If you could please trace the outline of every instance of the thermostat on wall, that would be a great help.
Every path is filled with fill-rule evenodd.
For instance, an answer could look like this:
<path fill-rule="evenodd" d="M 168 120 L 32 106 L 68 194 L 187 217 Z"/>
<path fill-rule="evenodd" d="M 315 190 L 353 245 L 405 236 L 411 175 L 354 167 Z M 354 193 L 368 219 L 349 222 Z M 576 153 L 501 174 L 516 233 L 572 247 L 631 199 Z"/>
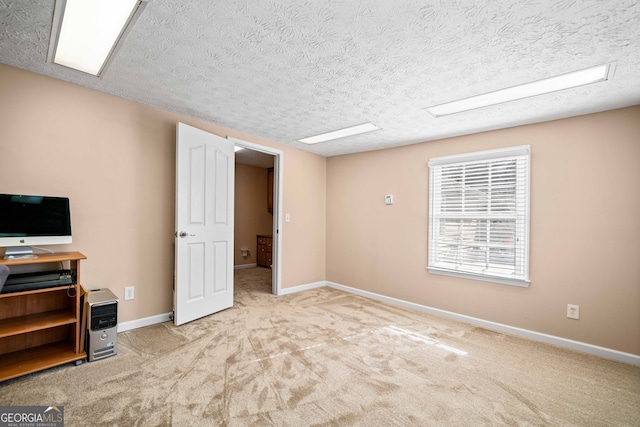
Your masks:
<path fill-rule="evenodd" d="M 392 205 L 393 203 L 393 196 L 391 195 L 386 195 L 385 198 L 385 204 L 388 205 Z"/>

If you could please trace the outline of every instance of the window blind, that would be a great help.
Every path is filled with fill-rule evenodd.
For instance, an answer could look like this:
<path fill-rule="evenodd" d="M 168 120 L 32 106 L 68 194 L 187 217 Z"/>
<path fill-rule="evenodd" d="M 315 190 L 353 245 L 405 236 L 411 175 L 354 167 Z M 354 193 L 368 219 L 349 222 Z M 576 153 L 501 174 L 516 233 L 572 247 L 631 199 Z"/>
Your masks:
<path fill-rule="evenodd" d="M 529 235 L 529 192 L 530 146 L 521 146 L 504 149 L 436 158 L 429 160 L 429 243 L 428 270 L 433 273 L 453 275 L 521 286 L 529 286 L 528 261 Z"/>

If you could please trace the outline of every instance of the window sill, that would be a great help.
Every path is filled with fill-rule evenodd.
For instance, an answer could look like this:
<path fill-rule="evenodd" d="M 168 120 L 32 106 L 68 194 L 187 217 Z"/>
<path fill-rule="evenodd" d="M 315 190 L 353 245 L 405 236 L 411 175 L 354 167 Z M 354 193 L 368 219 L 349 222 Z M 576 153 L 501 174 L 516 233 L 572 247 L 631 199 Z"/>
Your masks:
<path fill-rule="evenodd" d="M 478 274 L 468 273 L 457 271 L 434 267 L 427 267 L 428 272 L 434 274 L 443 275 L 481 281 L 491 282 L 501 284 L 522 287 L 529 287 L 531 281 L 526 280 L 493 276 Z"/>

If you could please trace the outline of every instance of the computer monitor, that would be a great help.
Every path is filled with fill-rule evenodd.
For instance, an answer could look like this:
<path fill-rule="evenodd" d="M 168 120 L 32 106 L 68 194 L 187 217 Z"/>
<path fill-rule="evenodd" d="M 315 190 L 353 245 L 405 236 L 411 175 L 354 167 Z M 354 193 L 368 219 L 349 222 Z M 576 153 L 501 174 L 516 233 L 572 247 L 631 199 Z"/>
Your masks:
<path fill-rule="evenodd" d="M 5 194 L 0 194 L 0 247 L 7 247 L 4 259 L 23 258 L 34 258 L 38 256 L 33 253 L 33 246 L 44 245 L 68 244 L 72 242 L 69 198 L 62 197 Z"/>

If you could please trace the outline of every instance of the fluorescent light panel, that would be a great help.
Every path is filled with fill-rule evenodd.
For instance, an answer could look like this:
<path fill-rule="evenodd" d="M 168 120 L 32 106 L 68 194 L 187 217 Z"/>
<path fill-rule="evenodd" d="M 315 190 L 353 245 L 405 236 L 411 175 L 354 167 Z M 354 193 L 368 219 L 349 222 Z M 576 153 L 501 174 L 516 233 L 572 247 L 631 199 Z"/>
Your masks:
<path fill-rule="evenodd" d="M 512 101 L 585 85 L 608 80 L 612 64 L 606 64 L 553 77 L 492 92 L 426 108 L 426 110 L 434 116 L 438 117 Z"/>
<path fill-rule="evenodd" d="M 309 144 L 313 144 L 355 135 L 361 134 L 378 130 L 380 130 L 380 128 L 370 123 L 362 124 L 322 134 L 301 139 L 298 141 Z"/>
<path fill-rule="evenodd" d="M 63 10 L 60 16 L 54 17 L 54 32 L 51 40 L 56 44 L 50 51 L 55 52 L 51 61 L 86 73 L 98 76 L 104 68 L 109 58 L 125 31 L 128 24 L 134 21 L 134 17 L 144 3 L 138 0 L 56 0 L 56 12 Z M 55 22 L 56 18 L 62 22 Z"/>

